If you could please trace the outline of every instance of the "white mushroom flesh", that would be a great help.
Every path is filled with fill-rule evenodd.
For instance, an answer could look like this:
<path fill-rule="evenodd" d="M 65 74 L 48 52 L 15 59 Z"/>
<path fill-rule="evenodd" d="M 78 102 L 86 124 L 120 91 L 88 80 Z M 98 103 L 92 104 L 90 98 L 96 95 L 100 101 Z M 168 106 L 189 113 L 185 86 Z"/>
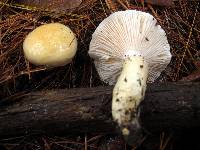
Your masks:
<path fill-rule="evenodd" d="M 112 115 L 114 120 L 118 123 L 121 128 L 125 127 L 125 128 L 130 125 L 130 122 L 134 123 L 134 121 L 137 116 L 136 114 L 137 110 L 136 111 L 138 104 L 139 106 L 140 101 L 144 99 L 145 92 L 146 88 L 146 84 L 148 72 L 148 68 L 147 64 L 142 56 L 127 56 L 127 57 L 124 61 L 123 68 L 121 73 L 118 79 L 113 91 L 112 108 Z"/>
<path fill-rule="evenodd" d="M 122 133 L 125 135 L 129 134 L 129 126 L 133 125 L 139 127 L 139 121 L 137 120 L 138 114 L 136 114 L 136 110 L 139 104 L 144 98 L 146 87 L 146 82 L 152 82 L 159 77 L 160 73 L 164 70 L 169 63 L 171 59 L 170 46 L 169 46 L 165 32 L 157 22 L 155 18 L 148 13 L 134 10 L 129 10 L 125 11 L 120 11 L 112 14 L 101 22 L 95 31 L 91 40 L 89 54 L 94 60 L 95 65 L 101 79 L 111 85 L 116 84 L 113 91 L 112 114 L 114 119 L 122 129 Z"/>

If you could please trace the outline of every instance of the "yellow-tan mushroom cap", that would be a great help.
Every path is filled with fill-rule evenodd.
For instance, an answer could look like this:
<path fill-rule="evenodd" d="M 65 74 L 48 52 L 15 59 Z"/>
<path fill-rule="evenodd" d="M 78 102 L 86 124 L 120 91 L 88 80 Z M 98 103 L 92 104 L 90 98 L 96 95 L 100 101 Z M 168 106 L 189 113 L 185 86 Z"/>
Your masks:
<path fill-rule="evenodd" d="M 36 65 L 41 65 L 54 66 L 52 67 L 58 66 L 62 66 L 67 64 L 71 62 L 72 58 L 75 56 L 77 49 L 77 40 L 74 34 L 70 28 L 62 24 L 58 23 L 52 23 L 48 24 L 42 25 L 38 27 L 30 33 L 27 36 L 24 41 L 23 46 L 24 54 L 27 59 L 32 63 Z"/>

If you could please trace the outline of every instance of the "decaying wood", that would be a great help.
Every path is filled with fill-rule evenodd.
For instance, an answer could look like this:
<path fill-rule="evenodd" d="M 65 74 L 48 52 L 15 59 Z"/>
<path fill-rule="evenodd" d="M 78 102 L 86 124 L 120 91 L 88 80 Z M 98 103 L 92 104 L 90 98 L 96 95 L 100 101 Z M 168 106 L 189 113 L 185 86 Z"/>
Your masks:
<path fill-rule="evenodd" d="M 112 122 L 111 111 L 111 99 L 112 87 L 98 87 L 94 88 L 90 88 L 66 89 L 49 91 L 33 92 L 25 94 L 20 94 L 4 100 L 0 100 L 0 136 L 3 137 L 22 135 L 29 133 L 44 133 L 57 135 L 62 134 L 75 133 L 96 132 L 116 133 L 116 124 Z M 196 127 L 200 127 L 200 83 L 176 83 L 154 84 L 148 86 L 145 99 L 140 106 L 141 112 L 141 123 L 146 130 L 150 132 L 160 132 L 166 130 L 177 130 L 192 129 Z"/>

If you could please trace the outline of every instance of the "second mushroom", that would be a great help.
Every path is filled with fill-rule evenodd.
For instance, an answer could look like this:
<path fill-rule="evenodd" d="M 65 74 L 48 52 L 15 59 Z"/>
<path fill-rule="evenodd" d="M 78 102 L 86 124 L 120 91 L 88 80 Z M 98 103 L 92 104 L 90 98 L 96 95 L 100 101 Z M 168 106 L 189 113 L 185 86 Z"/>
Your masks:
<path fill-rule="evenodd" d="M 112 107 L 112 114 L 113 118 L 118 124 L 121 129 L 122 133 L 125 137 L 129 136 L 131 127 L 141 129 L 138 119 L 139 114 L 137 109 L 140 102 L 144 99 L 146 87 L 146 82 L 152 82 L 159 77 L 160 73 L 164 70 L 169 63 L 171 59 L 170 47 L 168 43 L 165 31 L 161 27 L 153 16 L 148 13 L 134 10 L 123 11 L 115 12 L 101 22 L 93 34 L 89 50 L 89 54 L 94 60 L 95 65 L 101 79 L 105 82 L 111 85 L 115 85 L 113 90 Z"/>

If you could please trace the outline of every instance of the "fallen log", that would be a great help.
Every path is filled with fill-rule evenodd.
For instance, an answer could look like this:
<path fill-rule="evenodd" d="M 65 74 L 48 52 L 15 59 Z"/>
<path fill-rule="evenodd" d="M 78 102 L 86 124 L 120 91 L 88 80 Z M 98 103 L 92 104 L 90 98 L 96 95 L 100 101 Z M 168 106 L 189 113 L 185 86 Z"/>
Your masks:
<path fill-rule="evenodd" d="M 48 91 L 44 91 L 32 92 L 11 97 L 0 101 L 0 137 L 17 136 L 32 133 L 44 133 L 54 135 L 73 133 L 85 133 L 89 132 L 102 133 L 116 133 L 116 124 L 112 122 L 111 109 L 112 87 L 106 87 L 85 88 L 69 89 L 60 89 Z M 174 83 L 154 84 L 148 85 L 145 100 L 142 102 L 140 107 L 141 111 L 141 122 L 143 127 L 148 131 L 152 133 L 170 130 L 174 131 L 179 130 L 192 129 L 200 126 L 200 83 L 194 83 L 190 82 L 188 83 Z"/>

